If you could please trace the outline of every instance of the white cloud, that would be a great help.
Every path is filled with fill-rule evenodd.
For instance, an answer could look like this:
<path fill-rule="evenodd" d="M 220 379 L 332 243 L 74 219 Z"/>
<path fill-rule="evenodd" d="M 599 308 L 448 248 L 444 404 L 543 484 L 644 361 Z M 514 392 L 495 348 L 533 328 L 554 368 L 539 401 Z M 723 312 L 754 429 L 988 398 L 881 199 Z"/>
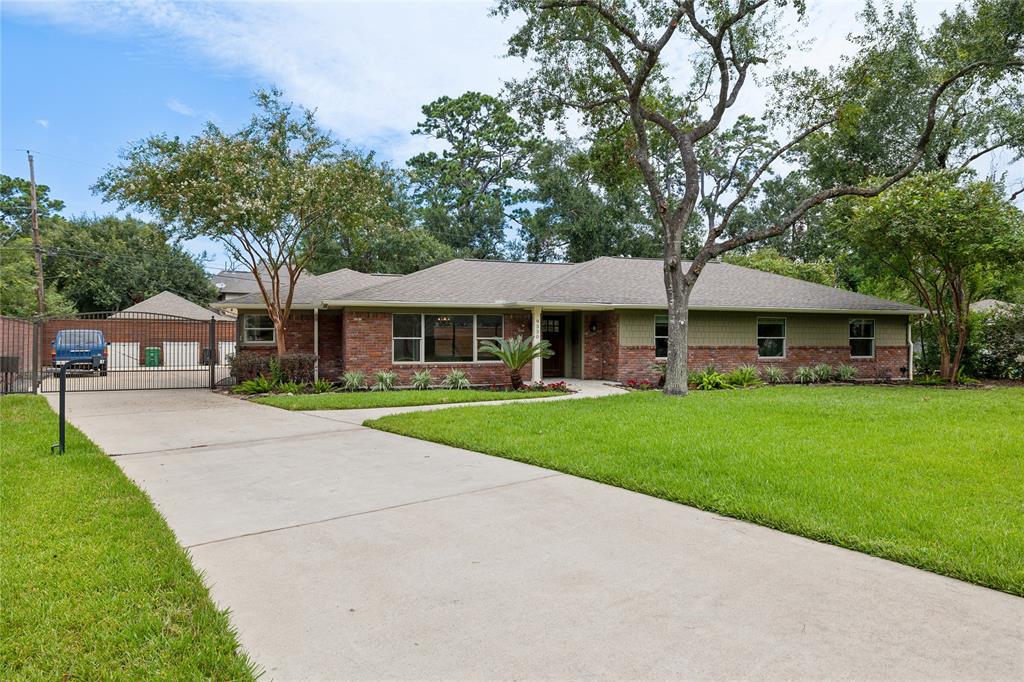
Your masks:
<path fill-rule="evenodd" d="M 191 117 L 195 115 L 195 110 L 191 107 L 175 98 L 172 97 L 165 100 L 165 105 L 169 110 L 182 115 Z"/>
<path fill-rule="evenodd" d="M 41 118 L 39 119 L 35 119 L 35 123 L 45 129 L 49 127 L 50 123 L 48 119 Z"/>

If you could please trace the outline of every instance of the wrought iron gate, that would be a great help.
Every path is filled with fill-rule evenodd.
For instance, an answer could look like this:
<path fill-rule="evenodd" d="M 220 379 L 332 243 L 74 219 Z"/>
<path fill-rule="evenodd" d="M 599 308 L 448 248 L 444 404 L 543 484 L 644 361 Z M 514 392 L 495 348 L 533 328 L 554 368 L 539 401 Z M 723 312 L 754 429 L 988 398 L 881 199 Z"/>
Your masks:
<path fill-rule="evenodd" d="M 28 320 L 0 316 L 0 393 L 56 391 L 58 387 L 57 373 L 62 365 L 68 364 L 67 391 L 143 390 L 173 388 L 213 388 L 229 376 L 228 362 L 235 349 L 236 332 L 234 322 L 214 319 L 202 320 L 152 313 L 117 312 L 113 313 L 87 313 L 66 317 L 48 317 Z"/>

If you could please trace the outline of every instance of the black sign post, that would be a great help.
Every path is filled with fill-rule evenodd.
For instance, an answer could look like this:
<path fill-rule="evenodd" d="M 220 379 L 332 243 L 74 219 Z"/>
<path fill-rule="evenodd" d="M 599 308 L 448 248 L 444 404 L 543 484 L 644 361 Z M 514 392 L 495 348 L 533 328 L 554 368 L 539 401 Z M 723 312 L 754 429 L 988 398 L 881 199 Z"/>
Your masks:
<path fill-rule="evenodd" d="M 65 418 L 66 412 L 65 407 L 66 385 L 66 380 L 67 370 L 69 363 L 65 362 L 61 367 L 59 373 L 59 443 L 51 446 L 51 454 L 65 454 Z"/>

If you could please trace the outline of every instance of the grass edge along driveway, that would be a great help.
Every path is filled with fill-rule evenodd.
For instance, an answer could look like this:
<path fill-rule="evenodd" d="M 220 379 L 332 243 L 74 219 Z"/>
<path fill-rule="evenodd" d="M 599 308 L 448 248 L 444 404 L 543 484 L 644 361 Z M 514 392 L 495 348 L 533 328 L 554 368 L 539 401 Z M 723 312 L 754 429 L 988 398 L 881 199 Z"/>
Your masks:
<path fill-rule="evenodd" d="M 0 665 L 12 678 L 29 679 L 131 678 L 252 680 L 258 671 L 241 650 L 226 613 L 217 609 L 201 579 L 161 515 L 113 461 L 74 427 L 67 425 L 67 454 L 59 457 L 48 454 L 57 434 L 57 418 L 43 397 L 7 396 L 0 398 L 0 458 L 3 474 L 0 484 L 0 534 L 3 550 L 0 560 L 0 590 L 4 596 L 0 622 Z"/>
<path fill-rule="evenodd" d="M 707 510 L 1024 596 L 1024 388 L 958 391 L 904 387 L 822 387 L 786 386 L 744 391 L 696 392 L 681 400 L 650 392 L 591 399 L 508 405 L 495 410 L 450 409 L 392 415 L 366 422 L 366 426 L 533 464 Z"/>
<path fill-rule="evenodd" d="M 549 390 L 508 391 L 471 389 L 451 390 L 442 389 L 420 390 L 403 389 L 390 391 L 337 392 L 314 394 L 282 394 L 261 396 L 250 399 L 255 402 L 288 410 L 326 410 L 363 409 L 461 403 L 546 398 L 569 394 L 565 391 Z"/>

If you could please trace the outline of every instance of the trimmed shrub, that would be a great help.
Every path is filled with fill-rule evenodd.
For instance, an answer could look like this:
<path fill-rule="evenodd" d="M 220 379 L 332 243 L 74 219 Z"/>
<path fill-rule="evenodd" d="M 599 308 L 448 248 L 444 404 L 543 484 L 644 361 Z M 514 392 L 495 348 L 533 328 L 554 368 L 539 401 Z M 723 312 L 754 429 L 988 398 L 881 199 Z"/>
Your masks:
<path fill-rule="evenodd" d="M 430 369 L 425 369 L 420 371 L 414 372 L 412 379 L 412 384 L 413 388 L 420 390 L 430 389 L 433 379 Z"/>
<path fill-rule="evenodd" d="M 446 374 L 442 380 L 442 387 L 453 390 L 466 389 L 470 388 L 470 382 L 464 371 L 460 369 L 452 369 Z"/>
<path fill-rule="evenodd" d="M 317 355 L 308 353 L 285 353 L 277 359 L 279 370 L 285 382 L 308 383 L 312 382 L 314 378 Z"/>
<path fill-rule="evenodd" d="M 773 366 L 766 366 L 761 371 L 761 376 L 763 377 L 764 381 L 770 384 L 778 384 L 785 383 L 788 379 L 788 378 L 785 372 L 781 367 Z"/>
<path fill-rule="evenodd" d="M 374 373 L 376 381 L 370 390 L 375 391 L 386 391 L 393 390 L 398 375 L 393 371 L 389 370 L 382 370 Z"/>
<path fill-rule="evenodd" d="M 271 356 L 250 351 L 238 351 L 231 356 L 229 360 L 231 376 L 240 384 L 260 376 L 269 377 Z"/>
<path fill-rule="evenodd" d="M 365 374 L 359 371 L 346 371 L 342 377 L 342 382 L 343 390 L 350 391 L 355 391 L 363 389 L 366 385 Z"/>

